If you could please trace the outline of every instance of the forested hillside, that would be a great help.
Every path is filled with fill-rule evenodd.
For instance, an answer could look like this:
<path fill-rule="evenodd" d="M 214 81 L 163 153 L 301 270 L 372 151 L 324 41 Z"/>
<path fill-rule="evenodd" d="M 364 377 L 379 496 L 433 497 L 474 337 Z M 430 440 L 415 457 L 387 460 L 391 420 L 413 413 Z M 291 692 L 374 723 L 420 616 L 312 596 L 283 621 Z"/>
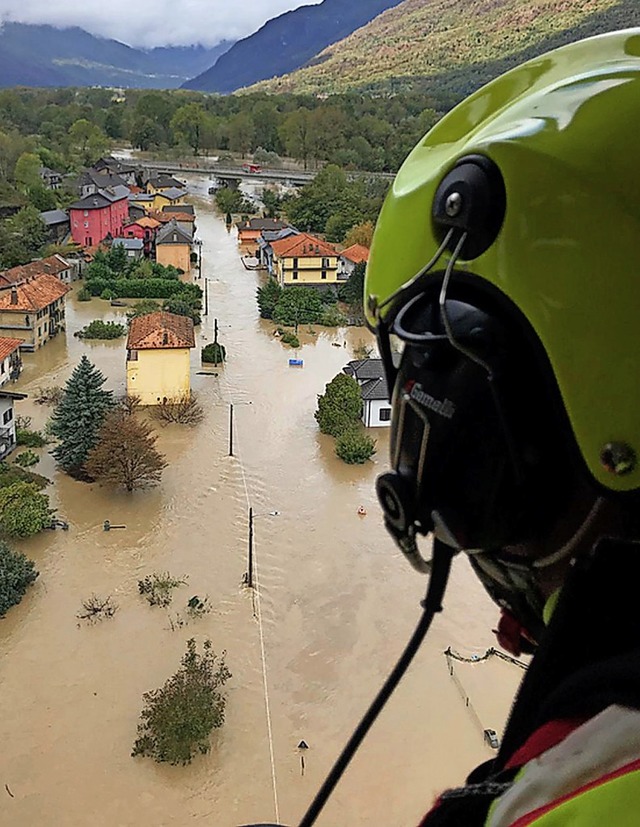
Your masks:
<path fill-rule="evenodd" d="M 606 31 L 640 25 L 640 2 L 636 0 L 406 0 L 401 5 L 389 10 L 341 42 L 328 47 L 305 67 L 287 76 L 260 84 L 256 88 L 273 92 L 335 93 L 353 89 L 383 91 L 422 88 L 451 104 L 511 66 L 563 44 Z"/>
<path fill-rule="evenodd" d="M 227 93 L 260 80 L 284 74 L 302 66 L 326 46 L 340 40 L 367 23 L 385 10 L 397 5 L 402 0 L 325 0 L 317 5 L 302 6 L 270 20 L 256 32 L 238 42 L 204 73 L 184 84 L 184 88 Z"/>

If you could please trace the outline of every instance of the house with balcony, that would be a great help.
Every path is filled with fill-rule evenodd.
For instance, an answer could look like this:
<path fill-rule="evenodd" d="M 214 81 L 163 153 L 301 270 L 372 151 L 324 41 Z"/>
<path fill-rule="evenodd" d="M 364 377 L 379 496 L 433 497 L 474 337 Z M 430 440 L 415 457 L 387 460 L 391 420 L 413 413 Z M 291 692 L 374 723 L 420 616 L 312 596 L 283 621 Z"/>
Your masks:
<path fill-rule="evenodd" d="M 191 257 L 192 236 L 179 227 L 176 220 L 173 218 L 157 232 L 155 250 L 156 262 L 165 266 L 171 265 L 187 273 L 191 270 Z"/>
<path fill-rule="evenodd" d="M 338 254 L 332 245 L 307 233 L 299 233 L 270 242 L 273 253 L 273 274 L 282 287 L 297 285 L 321 287 L 337 283 L 338 261 Z"/>
<path fill-rule="evenodd" d="M 127 339 L 127 393 L 139 397 L 142 405 L 157 405 L 166 400 L 190 394 L 190 350 L 195 347 L 194 325 L 191 318 L 162 311 L 132 318 Z"/>
<path fill-rule="evenodd" d="M 121 229 L 129 219 L 128 202 L 130 191 L 126 186 L 117 186 L 112 188 L 102 189 L 95 193 L 79 200 L 70 205 L 69 210 L 72 237 L 74 242 L 84 247 L 91 247 L 97 245 L 108 236 L 115 237 L 120 234 Z"/>
<path fill-rule="evenodd" d="M 23 340 L 9 337 L 0 337 L 0 387 L 18 379 L 22 369 L 22 361 L 20 353 L 20 348 Z"/>
<path fill-rule="evenodd" d="M 382 359 L 351 360 L 343 370 L 344 373 L 356 379 L 360 388 L 363 403 L 362 420 L 366 427 L 389 427 L 391 422 L 391 403 L 389 399 L 389 392 L 384 371 Z"/>
<path fill-rule="evenodd" d="M 20 339 L 22 351 L 35 351 L 65 328 L 65 297 L 70 288 L 53 275 L 44 273 L 0 289 L 0 336 Z"/>
<path fill-rule="evenodd" d="M 16 445 L 16 430 L 15 423 L 14 402 L 26 398 L 27 394 L 11 392 L 5 389 L 0 388 L 0 460 L 4 459 L 9 455 Z"/>

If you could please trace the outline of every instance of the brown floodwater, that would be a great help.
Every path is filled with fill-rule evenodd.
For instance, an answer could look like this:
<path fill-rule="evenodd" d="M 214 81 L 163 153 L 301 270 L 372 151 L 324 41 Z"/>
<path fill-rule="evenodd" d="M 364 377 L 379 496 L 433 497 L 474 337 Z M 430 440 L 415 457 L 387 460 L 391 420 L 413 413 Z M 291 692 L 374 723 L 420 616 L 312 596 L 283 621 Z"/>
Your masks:
<path fill-rule="evenodd" d="M 332 440 L 319 434 L 313 415 L 317 394 L 371 336 L 365 329 L 301 329 L 303 369 L 288 368 L 291 352 L 272 336 L 272 326 L 258 318 L 255 293 L 261 275 L 243 269 L 234 237 L 203 199 L 197 215 L 211 310 L 198 335 L 198 346 L 210 341 L 214 316 L 229 358 L 217 376 L 199 376 L 199 348 L 192 352 L 192 381 L 207 414 L 197 428 L 159 427 L 159 445 L 170 463 L 158 488 L 129 495 L 77 482 L 58 472 L 45 449 L 38 470 L 54 480 L 48 493 L 70 530 L 44 533 L 18 546 L 36 561 L 41 576 L 20 604 L 0 624 L 0 707 L 3 711 L 0 758 L 0 826 L 62 825 L 66 827 L 200 824 L 228 827 L 261 820 L 294 826 L 405 644 L 419 616 L 425 582 L 402 559 L 385 532 L 374 494 L 374 478 L 387 465 L 388 433 L 376 430 L 378 453 L 366 466 L 345 466 L 334 456 Z M 468 768 L 490 756 L 477 721 L 500 732 L 521 671 L 497 660 L 462 668 L 457 673 L 473 704 L 469 710 L 449 675 L 443 651 L 448 645 L 468 655 L 492 646 L 496 613 L 462 558 L 456 562 L 444 609 L 411 669 L 357 755 L 317 824 L 331 827 L 372 824 L 415 825 L 440 788 L 460 782 Z M 230 671 L 226 723 L 213 735 L 211 752 L 184 768 L 130 758 L 143 693 L 162 684 L 176 669 L 190 635 L 226 651 Z M 83 352 L 108 376 L 107 386 L 120 394 L 125 386 L 125 341 L 91 344 L 73 338 L 73 332 L 94 318 L 119 319 L 121 311 L 98 299 L 78 304 L 73 292 L 67 306 L 68 332 L 25 359 L 25 369 L 15 389 L 32 395 L 17 407 L 41 428 L 51 411 L 31 401 L 38 386 L 64 383 Z M 137 594 L 137 580 L 150 572 L 166 570 L 189 578 L 169 610 L 149 607 Z M 82 601 L 92 594 L 111 595 L 120 607 L 114 618 L 88 627 L 75 619 Z M 212 611 L 172 632 L 171 620 L 192 594 L 209 595 Z M 241 585 L 247 567 L 248 504 L 255 509 L 256 595 Z M 228 456 L 229 402 L 235 403 L 235 457 Z M 192 179 L 195 192 L 206 193 L 206 179 Z M 297 744 L 307 741 L 304 774 Z M 127 528 L 104 532 L 104 519 Z"/>

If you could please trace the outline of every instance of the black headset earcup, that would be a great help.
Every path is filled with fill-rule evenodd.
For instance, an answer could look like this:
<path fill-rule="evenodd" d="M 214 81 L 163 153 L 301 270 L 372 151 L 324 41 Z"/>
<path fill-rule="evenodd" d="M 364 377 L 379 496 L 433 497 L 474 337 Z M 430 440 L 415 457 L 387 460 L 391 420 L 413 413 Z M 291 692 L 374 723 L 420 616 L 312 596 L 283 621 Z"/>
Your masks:
<path fill-rule="evenodd" d="M 401 534 L 405 534 L 414 521 L 415 515 L 415 509 L 411 501 L 410 485 L 396 472 L 388 472 L 379 476 L 376 481 L 376 492 L 383 511 L 386 522 L 396 531 Z"/>

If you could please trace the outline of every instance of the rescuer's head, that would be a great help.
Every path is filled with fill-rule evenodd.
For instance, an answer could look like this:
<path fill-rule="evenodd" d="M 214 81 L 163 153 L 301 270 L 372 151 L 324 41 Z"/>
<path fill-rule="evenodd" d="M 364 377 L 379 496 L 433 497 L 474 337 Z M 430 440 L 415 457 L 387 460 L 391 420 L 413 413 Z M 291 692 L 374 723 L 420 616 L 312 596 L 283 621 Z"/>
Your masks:
<path fill-rule="evenodd" d="M 405 161 L 384 204 L 375 232 L 365 283 L 365 305 L 368 321 L 377 334 L 392 396 L 391 472 L 378 479 L 378 491 L 389 530 L 410 558 L 416 535 L 432 533 L 449 546 L 466 551 L 489 593 L 536 634 L 547 590 L 539 584 L 556 579 L 575 549 L 604 531 L 627 532 L 625 517 L 640 509 L 640 162 L 640 29 L 584 40 L 537 58 L 505 74 L 463 102 L 430 131 Z"/>

